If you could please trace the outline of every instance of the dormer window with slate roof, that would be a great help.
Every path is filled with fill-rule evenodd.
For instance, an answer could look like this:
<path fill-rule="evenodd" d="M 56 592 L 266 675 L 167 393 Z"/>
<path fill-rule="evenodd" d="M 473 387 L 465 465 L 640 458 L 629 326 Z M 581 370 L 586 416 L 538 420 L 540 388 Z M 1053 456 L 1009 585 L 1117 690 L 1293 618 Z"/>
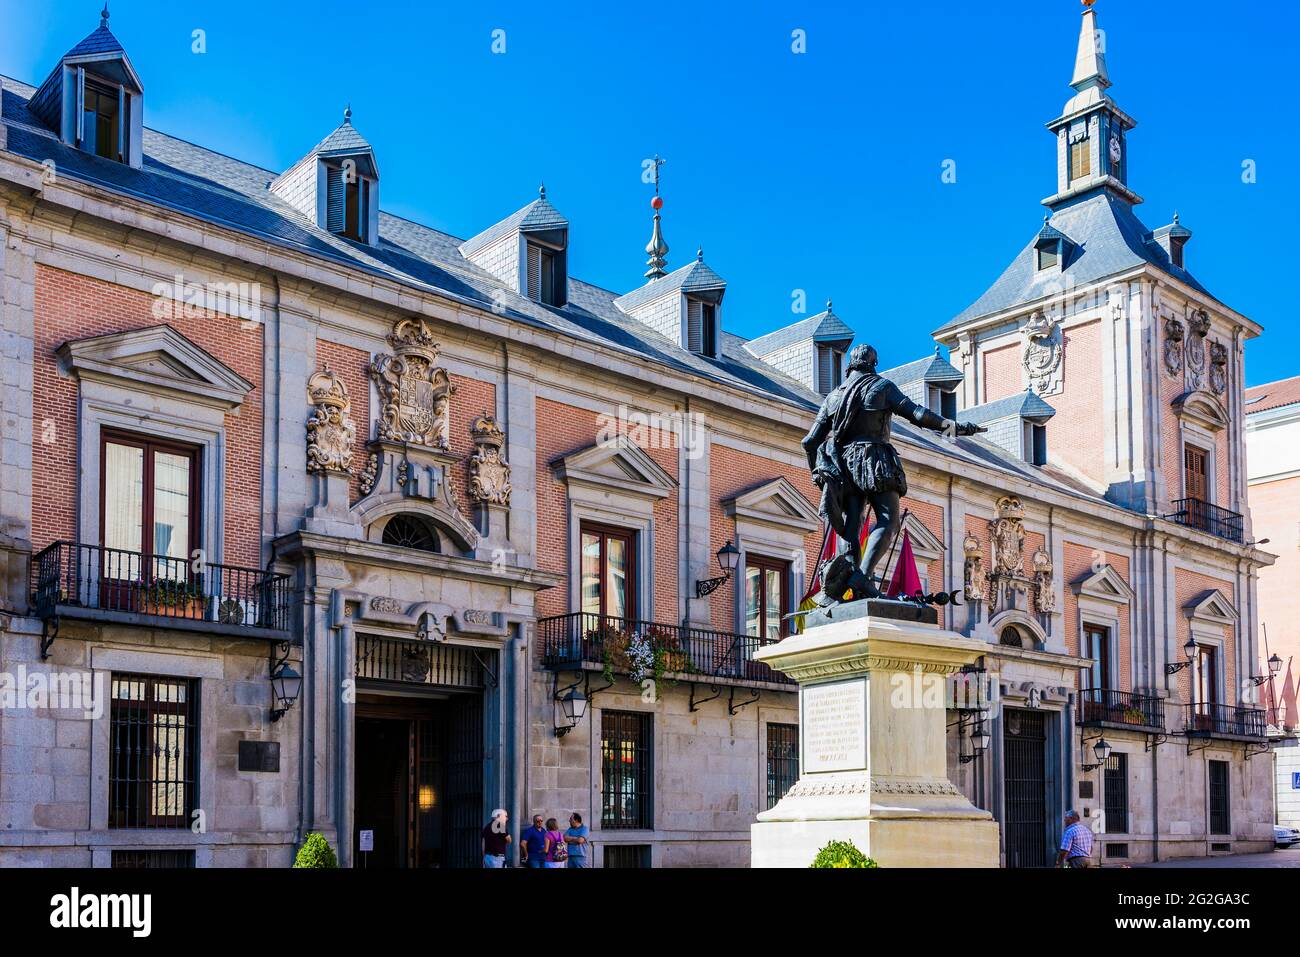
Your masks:
<path fill-rule="evenodd" d="M 121 45 L 108 28 L 108 10 L 105 6 L 99 27 L 64 55 L 30 101 L 30 110 L 50 128 L 58 132 L 62 141 L 89 154 L 138 168 L 142 165 L 143 91 L 141 82 Z"/>
<path fill-rule="evenodd" d="M 352 241 L 369 244 L 377 242 L 379 217 L 379 173 L 373 149 L 352 125 L 350 107 L 345 111 L 343 123 L 287 171 L 271 182 L 270 191 L 296 208 L 323 229 Z"/>
<path fill-rule="evenodd" d="M 1047 423 L 1055 414 L 1055 409 L 1031 389 L 1020 393 L 967 409 L 962 414 L 963 419 L 986 427 L 987 431 L 982 437 L 1032 465 L 1040 467 L 1048 463 Z"/>
<path fill-rule="evenodd" d="M 670 273 L 654 276 L 641 286 L 615 300 L 614 305 L 624 313 L 636 319 L 682 348 L 696 354 L 712 358 L 718 356 L 721 324 L 721 310 L 726 284 L 703 260 L 703 252 L 700 248 L 695 261 Z"/>
<path fill-rule="evenodd" d="M 493 276 L 514 292 L 542 305 L 561 307 L 568 302 L 567 269 L 567 247 L 569 223 L 548 200 L 544 184 L 537 199 L 462 244 L 459 249 L 465 258 Z"/>
<path fill-rule="evenodd" d="M 1065 235 L 1051 225 L 1049 216 L 1044 218 L 1044 224 L 1035 240 L 1036 260 L 1036 268 L 1039 272 L 1050 269 L 1062 269 L 1066 266 L 1068 257 L 1073 245 Z"/>
<path fill-rule="evenodd" d="M 687 296 L 687 328 L 686 347 L 692 352 L 711 357 L 717 357 L 717 307 L 715 303 L 691 296 Z"/>
<path fill-rule="evenodd" d="M 909 399 L 935 413 L 954 420 L 957 413 L 957 390 L 964 378 L 962 372 L 949 363 L 937 345 L 933 355 L 881 372 L 881 376 L 894 382 Z"/>
<path fill-rule="evenodd" d="M 824 312 L 757 338 L 745 344 L 745 349 L 772 367 L 797 380 L 810 390 L 824 396 L 842 383 L 846 364 L 845 357 L 854 339 L 854 332 L 832 311 L 832 303 L 828 301 Z"/>

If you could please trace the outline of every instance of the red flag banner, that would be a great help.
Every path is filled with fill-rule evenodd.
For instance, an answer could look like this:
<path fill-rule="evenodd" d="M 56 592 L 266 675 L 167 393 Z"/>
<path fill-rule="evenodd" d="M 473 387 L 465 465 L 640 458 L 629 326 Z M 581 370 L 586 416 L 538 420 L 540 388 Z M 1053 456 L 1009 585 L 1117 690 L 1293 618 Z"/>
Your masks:
<path fill-rule="evenodd" d="M 914 595 L 922 590 L 921 583 L 915 560 L 909 532 L 905 529 L 903 533 L 902 545 L 899 558 L 886 594 L 890 598 L 895 598 L 900 595 L 909 596 Z"/>

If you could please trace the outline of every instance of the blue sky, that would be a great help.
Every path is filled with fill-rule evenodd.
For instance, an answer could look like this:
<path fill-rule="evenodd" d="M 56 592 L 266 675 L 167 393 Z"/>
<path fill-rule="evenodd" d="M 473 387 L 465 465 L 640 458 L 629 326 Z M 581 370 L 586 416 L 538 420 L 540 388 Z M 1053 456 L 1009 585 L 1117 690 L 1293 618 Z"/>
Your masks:
<path fill-rule="evenodd" d="M 386 209 L 463 237 L 474 234 L 534 198 L 539 180 L 571 223 L 570 273 L 620 292 L 640 284 L 651 222 L 641 160 L 663 154 L 664 226 L 671 268 L 686 263 L 701 243 L 709 263 L 728 281 L 727 328 L 751 338 L 801 317 L 791 311 L 795 290 L 805 290 L 811 315 L 825 300 L 894 366 L 933 348 L 928 334 L 979 296 L 1037 230 L 1055 180 L 1054 140 L 1044 127 L 1067 100 L 1081 7 L 1076 0 L 938 0 L 928 3 L 548 3 L 187 3 L 113 0 L 111 25 L 145 81 L 147 125 L 277 171 L 288 167 L 337 124 L 350 101 L 356 126 L 377 148 Z M 1292 346 L 1297 327 L 1291 292 L 1300 186 L 1290 164 L 1300 154 L 1291 74 L 1300 10 L 1275 0 L 1246 7 L 1195 0 L 1099 1 L 1114 99 L 1140 123 L 1130 136 L 1130 185 L 1147 200 L 1137 211 L 1150 228 L 1166 224 L 1176 209 L 1195 235 L 1188 249 L 1188 267 L 1217 297 L 1267 328 L 1247 351 L 1247 380 L 1253 384 L 1300 373 Z M 38 84 L 56 59 L 98 24 L 98 1 L 0 0 L 0 72 Z M 944 160 L 956 161 L 957 183 L 941 182 Z M 1257 183 L 1241 182 L 1245 159 L 1256 161 Z M 806 54 L 790 50 L 795 29 L 806 31 Z M 496 29 L 505 30 L 505 54 L 491 52 Z M 206 53 L 192 52 L 194 30 L 204 30 Z"/>

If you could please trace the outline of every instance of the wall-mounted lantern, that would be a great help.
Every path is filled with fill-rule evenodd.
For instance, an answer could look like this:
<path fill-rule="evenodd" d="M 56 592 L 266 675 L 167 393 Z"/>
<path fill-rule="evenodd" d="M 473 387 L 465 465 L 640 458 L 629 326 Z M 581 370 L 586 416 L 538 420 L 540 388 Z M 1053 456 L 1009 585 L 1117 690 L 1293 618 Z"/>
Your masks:
<path fill-rule="evenodd" d="M 963 735 L 959 726 L 959 747 L 961 751 L 959 759 L 960 764 L 967 764 L 982 756 L 989 748 L 991 741 L 991 735 L 988 728 L 989 711 L 985 710 L 980 710 L 967 713 L 971 716 L 962 715 L 962 723 L 970 722 L 969 736 Z M 968 736 L 970 744 L 970 750 L 966 752 L 965 741 Z"/>
<path fill-rule="evenodd" d="M 562 737 L 578 725 L 586 715 L 589 699 L 582 689 L 576 683 L 561 691 L 557 691 L 553 696 L 555 711 L 555 737 Z"/>
<path fill-rule="evenodd" d="M 1166 674 L 1171 676 L 1192 665 L 1194 661 L 1199 647 L 1194 638 L 1190 638 L 1183 646 L 1186 660 L 1182 662 L 1172 663 L 1166 665 Z"/>
<path fill-rule="evenodd" d="M 1089 772 L 1103 766 L 1111 753 L 1112 749 L 1111 745 L 1106 741 L 1104 737 L 1100 737 L 1095 743 L 1092 749 L 1097 762 L 1093 764 L 1085 764 L 1080 767 L 1085 772 Z"/>
<path fill-rule="evenodd" d="M 709 579 L 697 580 L 696 585 L 696 598 L 702 598 L 708 596 L 730 578 L 738 566 L 740 555 L 739 551 L 729 539 L 716 554 L 719 565 L 724 575 Z"/>
<path fill-rule="evenodd" d="M 275 646 L 272 646 L 270 670 L 270 677 L 274 703 L 269 717 L 272 722 L 278 721 L 293 705 L 301 694 L 302 676 L 287 661 L 290 651 L 289 642 L 279 645 L 283 650 L 283 657 L 276 659 Z"/>

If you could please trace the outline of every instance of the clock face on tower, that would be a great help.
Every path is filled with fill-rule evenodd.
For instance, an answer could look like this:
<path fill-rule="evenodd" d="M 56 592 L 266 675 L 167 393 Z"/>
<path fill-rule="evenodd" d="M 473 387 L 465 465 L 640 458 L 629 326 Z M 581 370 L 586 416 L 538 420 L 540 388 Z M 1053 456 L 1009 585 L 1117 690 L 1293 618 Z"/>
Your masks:
<path fill-rule="evenodd" d="M 1122 156 L 1122 147 L 1120 139 L 1117 133 L 1112 132 L 1109 143 L 1109 153 L 1112 166 L 1118 167 L 1121 162 Z"/>

